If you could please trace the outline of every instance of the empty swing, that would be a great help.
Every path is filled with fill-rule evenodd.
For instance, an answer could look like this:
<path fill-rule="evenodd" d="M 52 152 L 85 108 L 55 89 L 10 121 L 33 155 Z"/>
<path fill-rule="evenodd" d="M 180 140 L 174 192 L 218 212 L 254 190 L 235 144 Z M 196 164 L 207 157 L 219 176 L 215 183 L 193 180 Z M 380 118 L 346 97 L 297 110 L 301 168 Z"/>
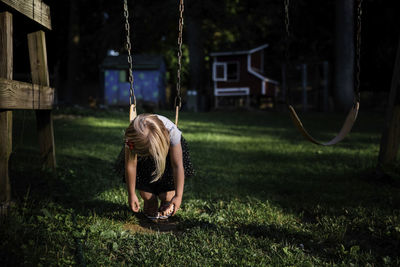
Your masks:
<path fill-rule="evenodd" d="M 288 94 L 286 94 L 286 100 L 290 113 L 292 120 L 297 128 L 306 139 L 311 142 L 318 145 L 327 146 L 334 145 L 338 143 L 344 139 L 350 132 L 357 118 L 360 102 L 360 94 L 359 90 L 360 84 L 360 57 L 361 35 L 361 23 L 362 7 L 361 9 L 362 0 L 358 0 L 357 13 L 357 25 L 356 48 L 356 83 L 354 89 L 354 96 L 353 105 L 348 114 L 340 131 L 334 138 L 327 142 L 321 142 L 317 140 L 312 136 L 309 133 L 305 128 L 302 123 L 293 106 L 289 103 Z M 288 48 L 289 38 L 290 34 L 289 27 L 289 0 L 285 0 L 285 15 L 286 37 L 286 62 L 289 63 Z"/>

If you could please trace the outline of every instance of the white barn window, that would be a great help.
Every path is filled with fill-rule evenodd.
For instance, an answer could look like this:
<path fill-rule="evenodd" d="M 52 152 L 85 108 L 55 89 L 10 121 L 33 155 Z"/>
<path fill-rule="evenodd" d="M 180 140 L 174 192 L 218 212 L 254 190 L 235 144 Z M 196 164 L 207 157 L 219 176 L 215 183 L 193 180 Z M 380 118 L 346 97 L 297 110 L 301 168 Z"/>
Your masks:
<path fill-rule="evenodd" d="M 213 80 L 216 81 L 227 81 L 227 65 L 226 63 L 218 62 L 214 62 L 213 65 Z"/>

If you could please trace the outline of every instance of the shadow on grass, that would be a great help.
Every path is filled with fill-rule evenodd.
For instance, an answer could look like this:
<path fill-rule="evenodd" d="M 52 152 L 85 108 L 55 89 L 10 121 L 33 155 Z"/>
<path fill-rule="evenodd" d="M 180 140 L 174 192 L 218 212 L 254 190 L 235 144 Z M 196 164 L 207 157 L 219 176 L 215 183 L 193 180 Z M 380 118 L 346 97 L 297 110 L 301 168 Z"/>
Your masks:
<path fill-rule="evenodd" d="M 64 156 L 57 158 L 68 162 L 67 166 L 59 167 L 55 173 L 41 169 L 37 152 L 30 149 L 24 149 L 24 150 L 13 153 L 10 159 L 10 167 L 11 165 L 10 175 L 12 194 L 14 198 L 21 200 L 29 194 L 29 199 L 36 201 L 45 201 L 50 200 L 62 205 L 66 208 L 82 208 L 83 203 L 87 203 L 100 193 L 105 191 L 114 187 L 118 187 L 117 179 L 112 176 L 112 167 L 110 163 L 101 159 L 87 156 L 83 157 Z M 105 205 L 106 201 L 101 204 Z"/>
<path fill-rule="evenodd" d="M 179 222 L 179 230 L 176 234 L 195 228 L 199 228 L 208 232 L 215 232 L 223 236 L 224 239 L 229 239 L 237 235 L 242 236 L 249 236 L 258 239 L 266 240 L 268 245 L 279 244 L 284 244 L 284 246 L 298 249 L 309 255 L 314 256 L 329 262 L 337 262 L 340 257 L 339 252 L 342 248 L 349 251 L 354 244 L 362 251 L 371 253 L 372 252 L 376 255 L 383 255 L 395 258 L 398 256 L 398 249 L 400 249 L 400 240 L 386 238 L 383 236 L 378 236 L 371 232 L 368 225 L 364 225 L 365 227 L 354 229 L 348 229 L 341 240 L 337 235 L 333 234 L 321 239 L 311 232 L 295 230 L 283 225 L 267 224 L 236 224 L 231 227 L 222 226 L 218 224 L 200 220 L 189 219 L 191 220 L 183 220 Z"/>

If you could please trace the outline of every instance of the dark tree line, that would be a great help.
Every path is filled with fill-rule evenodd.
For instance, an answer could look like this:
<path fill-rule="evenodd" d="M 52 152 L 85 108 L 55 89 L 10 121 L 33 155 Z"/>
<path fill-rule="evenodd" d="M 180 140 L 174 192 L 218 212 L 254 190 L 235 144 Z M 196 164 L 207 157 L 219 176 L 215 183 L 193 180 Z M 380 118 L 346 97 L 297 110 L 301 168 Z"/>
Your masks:
<path fill-rule="evenodd" d="M 266 71 L 269 77 L 280 80 L 280 65 L 284 59 L 285 35 L 283 0 L 253 0 L 249 1 L 237 0 L 185 0 L 184 62 L 184 87 L 197 90 L 200 95 L 208 96 L 212 94 L 209 53 L 215 51 L 228 51 L 238 49 L 248 49 L 266 43 L 270 44 L 266 54 Z M 97 96 L 99 88 L 99 66 L 110 48 L 125 53 L 124 44 L 125 40 L 123 10 L 123 1 L 94 0 L 60 0 L 56 1 L 45 1 L 51 7 L 53 31 L 48 33 L 48 54 L 50 71 L 57 82 L 59 101 L 67 103 L 85 103 L 89 95 Z M 361 70 L 362 90 L 380 91 L 389 89 L 399 33 L 399 19 L 395 12 L 394 1 L 364 0 L 362 27 L 362 39 Z M 168 84 L 174 88 L 176 79 L 178 18 L 178 0 L 135 0 L 128 0 L 131 15 L 133 52 L 138 54 L 149 53 L 162 54 L 167 62 L 168 74 Z M 292 0 L 290 8 L 291 36 L 290 50 L 291 60 L 298 61 L 328 60 L 334 63 L 335 29 L 335 0 Z M 16 21 L 17 38 L 23 39 L 26 29 Z M 29 72 L 29 65 L 16 62 L 16 72 Z M 23 41 L 16 41 L 17 48 L 24 49 Z M 17 56 L 17 61 L 24 59 Z"/>

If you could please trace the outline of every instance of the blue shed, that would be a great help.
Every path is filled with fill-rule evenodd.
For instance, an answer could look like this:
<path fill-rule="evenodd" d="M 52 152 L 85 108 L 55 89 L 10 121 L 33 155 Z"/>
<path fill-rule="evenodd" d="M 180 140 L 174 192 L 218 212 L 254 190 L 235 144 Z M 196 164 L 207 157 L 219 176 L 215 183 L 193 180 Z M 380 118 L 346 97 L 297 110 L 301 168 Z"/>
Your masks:
<path fill-rule="evenodd" d="M 157 105 L 161 105 L 165 104 L 165 78 L 166 70 L 165 63 L 162 56 L 154 55 L 134 55 L 133 60 L 133 70 L 135 95 L 137 100 Z M 127 55 L 115 55 L 117 56 L 108 55 L 104 60 L 101 66 L 102 76 L 104 91 L 104 101 L 105 105 L 114 106 L 129 105 L 129 91 L 130 87 L 128 70 L 129 66 L 127 60 Z"/>

